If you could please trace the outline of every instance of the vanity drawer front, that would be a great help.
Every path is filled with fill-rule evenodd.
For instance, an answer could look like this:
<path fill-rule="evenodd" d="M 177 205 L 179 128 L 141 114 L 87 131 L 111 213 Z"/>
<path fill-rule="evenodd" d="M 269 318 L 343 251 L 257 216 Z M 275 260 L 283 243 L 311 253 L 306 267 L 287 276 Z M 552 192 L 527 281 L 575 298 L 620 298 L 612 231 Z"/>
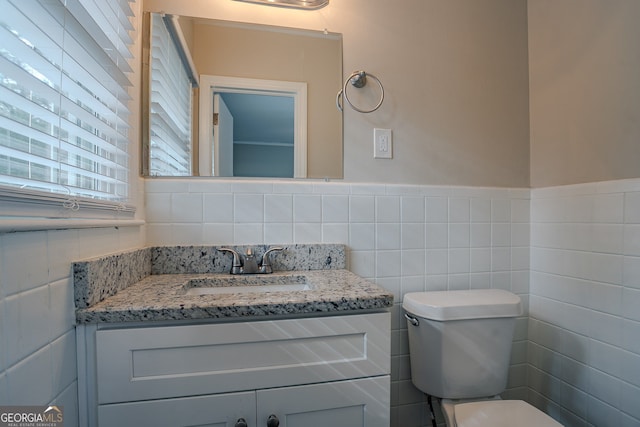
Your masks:
<path fill-rule="evenodd" d="M 298 384 L 306 384 L 390 374 L 390 312 L 360 315 L 215 324 L 100 330 L 96 333 L 98 403 L 111 403 L 268 388 Z"/>

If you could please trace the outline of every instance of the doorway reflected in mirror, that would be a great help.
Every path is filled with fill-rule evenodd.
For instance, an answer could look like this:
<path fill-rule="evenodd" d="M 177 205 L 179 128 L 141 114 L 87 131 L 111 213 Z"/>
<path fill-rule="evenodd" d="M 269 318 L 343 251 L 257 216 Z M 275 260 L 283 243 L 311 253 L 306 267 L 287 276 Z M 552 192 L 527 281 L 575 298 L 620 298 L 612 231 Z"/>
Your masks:
<path fill-rule="evenodd" d="M 303 83 L 201 75 L 200 104 L 199 170 L 201 176 L 306 178 L 307 160 L 307 84 Z"/>

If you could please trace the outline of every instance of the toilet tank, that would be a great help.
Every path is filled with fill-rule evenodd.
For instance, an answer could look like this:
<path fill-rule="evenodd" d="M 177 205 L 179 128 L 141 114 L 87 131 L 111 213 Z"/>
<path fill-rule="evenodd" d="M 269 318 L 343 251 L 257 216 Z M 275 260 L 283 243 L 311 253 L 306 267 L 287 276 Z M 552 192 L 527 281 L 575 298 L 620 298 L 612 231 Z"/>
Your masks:
<path fill-rule="evenodd" d="M 411 372 L 412 381 L 417 388 L 432 396 L 454 399 L 487 397 L 500 394 L 506 387 L 515 320 L 522 312 L 521 299 L 516 295 L 507 291 L 495 289 L 407 293 L 403 300 L 403 307 L 406 312 L 409 340 Z"/>

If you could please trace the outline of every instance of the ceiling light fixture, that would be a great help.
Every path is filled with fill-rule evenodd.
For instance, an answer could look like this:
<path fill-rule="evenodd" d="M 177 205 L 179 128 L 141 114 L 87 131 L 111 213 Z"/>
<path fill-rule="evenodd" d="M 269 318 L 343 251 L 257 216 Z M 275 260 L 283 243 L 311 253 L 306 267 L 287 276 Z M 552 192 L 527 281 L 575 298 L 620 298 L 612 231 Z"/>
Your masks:
<path fill-rule="evenodd" d="M 329 0 L 234 0 L 272 6 L 293 8 L 300 9 L 310 10 L 319 9 L 329 4 Z"/>

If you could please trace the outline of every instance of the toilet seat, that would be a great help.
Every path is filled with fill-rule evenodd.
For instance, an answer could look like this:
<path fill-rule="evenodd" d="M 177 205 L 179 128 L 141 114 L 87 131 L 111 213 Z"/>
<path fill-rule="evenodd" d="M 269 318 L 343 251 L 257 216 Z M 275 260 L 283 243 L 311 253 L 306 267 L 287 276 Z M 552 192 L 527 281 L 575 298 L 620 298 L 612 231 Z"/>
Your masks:
<path fill-rule="evenodd" d="M 455 423 L 453 427 L 479 427 L 483 426 L 500 427 L 562 427 L 562 425 L 546 414 L 536 408 L 521 400 L 491 400 L 483 401 L 454 404 Z"/>

